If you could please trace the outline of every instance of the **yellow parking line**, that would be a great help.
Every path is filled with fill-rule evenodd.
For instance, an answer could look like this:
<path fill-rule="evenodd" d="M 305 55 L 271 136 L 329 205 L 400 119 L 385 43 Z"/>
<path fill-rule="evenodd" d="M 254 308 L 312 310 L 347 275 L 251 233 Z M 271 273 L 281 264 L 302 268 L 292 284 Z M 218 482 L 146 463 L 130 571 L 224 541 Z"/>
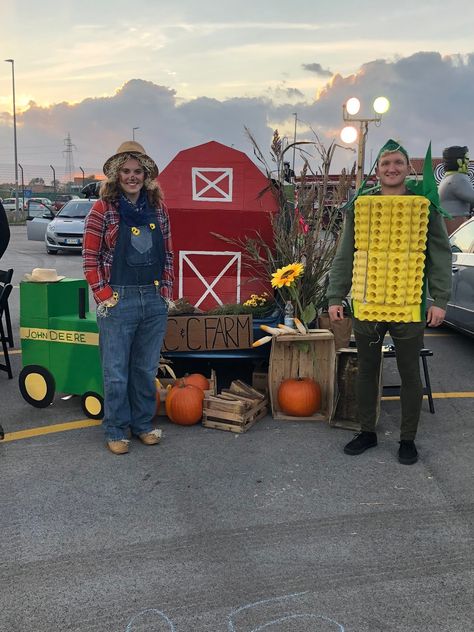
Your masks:
<path fill-rule="evenodd" d="M 96 426 L 101 425 L 101 420 L 84 419 L 76 421 L 27 429 L 27 430 L 5 433 L 4 442 L 14 441 L 33 437 L 43 435 L 60 432 Z"/>
<path fill-rule="evenodd" d="M 432 393 L 433 399 L 441 399 L 462 398 L 474 398 L 474 392 L 447 392 L 445 393 Z M 397 400 L 401 398 L 398 396 L 385 396 L 380 399 L 385 400 L 383 401 Z M 424 395 L 424 399 L 427 399 L 427 395 Z"/>
<path fill-rule="evenodd" d="M 4 442 L 9 442 L 48 434 L 80 429 L 97 426 L 101 425 L 102 421 L 100 420 L 85 419 L 76 421 L 33 428 L 25 430 L 8 433 L 5 434 Z M 434 399 L 469 398 L 474 398 L 474 392 L 448 392 L 444 393 L 432 393 Z M 400 400 L 400 396 L 387 396 L 380 398 L 385 401 Z M 427 399 L 426 394 L 423 399 Z"/>

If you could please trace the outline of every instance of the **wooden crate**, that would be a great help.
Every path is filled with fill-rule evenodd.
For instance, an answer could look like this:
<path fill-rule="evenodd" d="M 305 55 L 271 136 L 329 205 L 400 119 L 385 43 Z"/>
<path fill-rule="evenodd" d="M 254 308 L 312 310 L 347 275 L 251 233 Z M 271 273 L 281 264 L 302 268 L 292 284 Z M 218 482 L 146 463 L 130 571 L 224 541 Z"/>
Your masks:
<path fill-rule="evenodd" d="M 304 420 L 329 422 L 332 416 L 334 406 L 336 367 L 336 354 L 333 334 L 327 330 L 311 330 L 307 335 L 287 334 L 273 337 L 270 357 L 269 374 L 269 385 L 271 406 L 274 419 L 300 421 Z M 320 384 L 322 396 L 321 407 L 320 411 L 309 417 L 301 417 L 289 416 L 280 409 L 277 396 L 279 386 L 285 378 L 309 377 L 314 379 Z"/>
<path fill-rule="evenodd" d="M 342 348 L 337 351 L 336 366 L 336 386 L 335 409 L 334 413 L 330 421 L 330 425 L 355 431 L 360 431 L 360 425 L 356 420 L 356 380 L 358 368 L 357 348 Z M 379 381 L 379 394 L 376 424 L 378 423 L 380 412 L 380 395 L 382 391 L 382 380 L 383 362 L 381 362 Z"/>
<path fill-rule="evenodd" d="M 263 393 L 268 393 L 268 372 L 254 370 L 252 374 L 252 387 L 257 390 Z"/>
<path fill-rule="evenodd" d="M 241 433 L 246 431 L 268 413 L 268 398 L 245 384 L 245 389 L 241 387 L 242 382 L 237 380 L 231 384 L 230 389 L 223 389 L 218 396 L 208 396 L 204 399 L 203 408 L 203 418 L 202 425 L 209 428 L 218 429 Z"/>
<path fill-rule="evenodd" d="M 158 416 L 166 416 L 165 403 L 166 398 L 168 390 L 167 387 L 174 384 L 175 380 L 172 378 L 161 378 L 160 376 L 159 380 L 163 387 L 162 389 L 159 389 L 160 395 L 160 404 L 158 412 Z M 209 379 L 210 387 L 208 390 L 204 391 L 205 396 L 210 395 L 215 395 L 217 392 L 217 380 L 216 375 L 214 369 L 212 369 L 210 377 L 206 376 Z"/>

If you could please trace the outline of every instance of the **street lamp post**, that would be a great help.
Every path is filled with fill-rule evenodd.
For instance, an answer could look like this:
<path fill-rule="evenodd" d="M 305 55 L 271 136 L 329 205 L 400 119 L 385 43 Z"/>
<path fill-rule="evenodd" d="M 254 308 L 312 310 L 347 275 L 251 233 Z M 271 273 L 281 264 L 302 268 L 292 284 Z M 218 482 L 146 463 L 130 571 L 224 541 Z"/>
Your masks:
<path fill-rule="evenodd" d="M 132 130 L 132 138 L 134 142 L 135 140 L 135 130 L 139 130 L 141 128 L 139 127 L 133 127 Z"/>
<path fill-rule="evenodd" d="M 360 108 L 360 102 L 357 98 L 353 97 L 343 104 L 343 120 L 346 122 L 359 123 L 359 130 L 352 126 L 345 126 L 341 132 L 341 139 L 348 144 L 358 141 L 358 153 L 356 183 L 356 190 L 361 186 L 364 174 L 365 150 L 368 132 L 369 123 L 373 122 L 377 126 L 381 125 L 382 115 L 388 111 L 390 104 L 386 97 L 377 97 L 372 105 L 375 113 L 375 117 L 367 118 L 362 118 L 357 116 Z"/>
<path fill-rule="evenodd" d="M 51 164 L 50 167 L 53 173 L 53 188 L 54 196 L 56 196 L 56 176 L 54 167 Z"/>
<path fill-rule="evenodd" d="M 82 188 L 84 188 L 85 184 L 85 173 L 84 169 L 80 166 L 79 168 L 82 173 Z"/>
<path fill-rule="evenodd" d="M 22 202 L 23 214 L 25 210 L 25 196 L 24 177 L 24 171 L 22 166 L 19 162 L 18 165 L 19 169 L 20 167 L 21 173 L 21 177 L 22 197 Z"/>
<path fill-rule="evenodd" d="M 18 218 L 19 207 L 18 192 L 18 167 L 17 144 L 16 115 L 15 83 L 14 64 L 14 59 L 6 59 L 5 62 L 11 63 L 12 79 L 13 110 L 13 117 L 14 139 L 14 150 L 15 172 L 15 197 L 16 213 Z"/>

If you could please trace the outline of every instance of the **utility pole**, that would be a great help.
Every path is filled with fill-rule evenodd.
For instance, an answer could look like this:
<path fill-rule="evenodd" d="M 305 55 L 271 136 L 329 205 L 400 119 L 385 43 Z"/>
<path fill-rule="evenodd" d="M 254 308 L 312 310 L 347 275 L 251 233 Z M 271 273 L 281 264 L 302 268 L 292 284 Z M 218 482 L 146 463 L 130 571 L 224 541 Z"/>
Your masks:
<path fill-rule="evenodd" d="M 292 114 L 295 118 L 294 132 L 293 147 L 292 168 L 293 172 L 295 172 L 295 155 L 296 147 L 297 127 L 297 114 L 296 112 Z"/>

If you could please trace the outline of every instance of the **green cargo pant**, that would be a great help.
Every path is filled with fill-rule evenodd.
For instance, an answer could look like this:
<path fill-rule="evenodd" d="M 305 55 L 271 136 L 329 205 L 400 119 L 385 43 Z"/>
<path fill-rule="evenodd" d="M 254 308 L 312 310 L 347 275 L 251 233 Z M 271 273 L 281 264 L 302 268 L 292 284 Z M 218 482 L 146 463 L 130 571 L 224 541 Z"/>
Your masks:
<path fill-rule="evenodd" d="M 354 319 L 354 330 L 358 353 L 357 402 L 357 418 L 362 431 L 374 432 L 375 428 L 379 398 L 379 380 L 381 357 L 381 349 L 385 334 L 389 331 L 395 347 L 397 364 L 401 379 L 401 417 L 400 440 L 413 440 L 416 435 L 421 409 L 423 394 L 423 387 L 421 379 L 419 361 L 420 351 L 423 347 L 423 339 L 425 322 L 415 323 L 371 322 Z"/>

